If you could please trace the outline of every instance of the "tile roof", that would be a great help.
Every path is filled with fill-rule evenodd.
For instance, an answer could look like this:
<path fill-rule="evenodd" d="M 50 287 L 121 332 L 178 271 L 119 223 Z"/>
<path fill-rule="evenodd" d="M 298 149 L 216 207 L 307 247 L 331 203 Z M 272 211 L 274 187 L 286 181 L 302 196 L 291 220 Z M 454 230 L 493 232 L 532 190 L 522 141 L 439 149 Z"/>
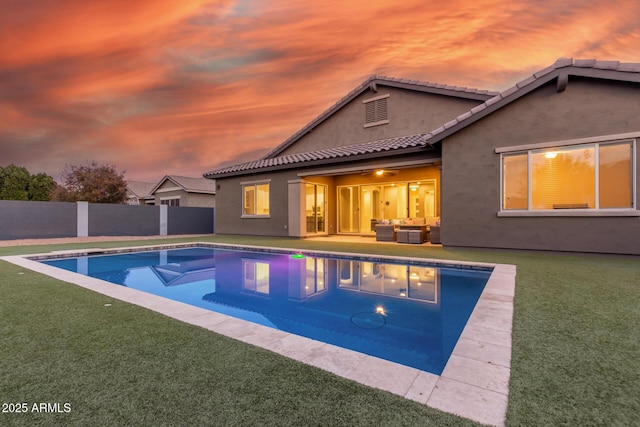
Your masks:
<path fill-rule="evenodd" d="M 377 75 L 372 75 L 362 83 L 322 113 L 293 135 L 264 156 L 265 159 L 275 157 L 323 121 L 336 112 L 370 87 L 376 87 L 377 85 L 394 87 L 417 91 L 478 100 L 483 101 L 498 94 L 498 92 L 465 87 L 451 86 L 442 84 L 397 78 Z"/>
<path fill-rule="evenodd" d="M 187 192 L 204 193 L 215 194 L 216 190 L 216 184 L 214 180 L 203 178 L 186 177 L 174 175 L 166 175 L 154 186 L 150 193 L 154 193 L 166 180 L 169 180 Z"/>
<path fill-rule="evenodd" d="M 599 61 L 592 59 L 575 60 L 571 58 L 559 58 L 554 64 L 539 71 L 519 82 L 452 120 L 426 134 L 426 141 L 432 140 L 436 136 L 440 139 L 452 134 L 471 123 L 502 107 L 557 77 L 560 73 L 565 72 L 572 75 L 586 75 L 592 77 L 606 78 L 605 74 L 597 75 L 584 74 L 585 69 L 604 70 L 615 73 L 610 75 L 613 80 L 628 80 L 640 82 L 640 63 L 621 63 L 617 61 Z M 618 73 L 634 73 L 626 78 Z"/>
<path fill-rule="evenodd" d="M 172 180 L 182 187 L 188 192 L 200 192 L 215 193 L 216 188 L 215 185 L 215 181 L 199 177 L 197 178 L 172 175 L 168 175 Z"/>
<path fill-rule="evenodd" d="M 418 147 L 419 148 L 426 147 L 425 138 L 426 134 L 411 135 L 381 140 L 340 147 L 323 149 L 317 150 L 312 152 L 300 153 L 270 158 L 265 158 L 220 169 L 205 173 L 204 176 L 208 177 L 212 177 L 240 172 L 267 168 L 272 167 L 280 167 L 286 165 L 295 165 L 330 159 L 336 159 L 346 157 Z"/>
<path fill-rule="evenodd" d="M 378 151 L 389 151 L 412 147 L 426 147 L 434 144 L 448 136 L 556 78 L 562 73 L 578 76 L 584 76 L 634 82 L 640 83 L 640 63 L 621 63 L 617 61 L 598 61 L 594 59 L 585 59 L 559 58 L 554 64 L 539 71 L 501 92 L 494 92 L 406 80 L 380 76 L 371 77 L 267 155 L 262 159 L 204 173 L 205 177 L 212 177 L 266 168 L 276 168 L 283 165 L 296 164 L 318 160 L 360 155 Z M 421 87 L 468 93 L 487 96 L 484 102 L 430 132 L 364 143 L 350 146 L 319 150 L 311 152 L 276 157 L 279 152 L 290 145 L 371 85 L 376 83 L 385 84 L 408 84 L 414 88 Z"/>
<path fill-rule="evenodd" d="M 137 197 L 141 198 L 149 195 L 152 189 L 154 189 L 155 185 L 154 183 L 150 183 L 137 181 L 127 181 L 127 188 L 131 193 Z"/>

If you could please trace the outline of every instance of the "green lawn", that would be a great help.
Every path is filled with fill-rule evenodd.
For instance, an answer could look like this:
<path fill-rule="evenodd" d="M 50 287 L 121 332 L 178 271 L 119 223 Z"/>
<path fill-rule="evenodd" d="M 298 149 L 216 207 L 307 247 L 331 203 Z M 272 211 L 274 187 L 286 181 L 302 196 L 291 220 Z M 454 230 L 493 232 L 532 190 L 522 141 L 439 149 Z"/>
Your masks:
<path fill-rule="evenodd" d="M 470 421 L 350 381 L 263 350 L 48 277 L 0 261 L 0 403 L 44 403 L 71 403 L 70 413 L 0 413 L 0 425 L 191 425 L 323 425 L 367 426 L 376 425 L 477 425 Z M 516 291 L 511 381 L 507 425 L 518 426 L 541 425 L 636 425 L 640 408 L 640 257 L 624 257 L 480 250 L 459 250 L 401 245 L 376 245 L 232 236 L 215 236 L 197 240 L 315 249 L 516 264 L 518 268 Z M 0 256 L 84 247 L 112 247 L 142 245 L 189 239 L 169 239 L 160 241 L 106 242 L 67 245 L 0 248 Z"/>

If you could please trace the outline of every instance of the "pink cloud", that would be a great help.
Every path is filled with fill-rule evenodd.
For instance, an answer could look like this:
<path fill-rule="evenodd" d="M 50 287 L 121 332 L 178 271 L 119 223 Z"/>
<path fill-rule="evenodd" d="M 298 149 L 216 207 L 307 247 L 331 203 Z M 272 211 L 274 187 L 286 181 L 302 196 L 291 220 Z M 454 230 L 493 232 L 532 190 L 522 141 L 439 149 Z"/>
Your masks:
<path fill-rule="evenodd" d="M 276 146 L 373 73 L 456 85 L 501 90 L 563 56 L 639 62 L 637 47 L 640 43 L 639 4 L 634 0 L 591 1 L 577 0 L 542 4 L 521 0 L 455 0 L 435 6 L 422 0 L 382 1 L 269 2 L 185 0 L 124 1 L 104 0 L 90 2 L 37 0 L 30 8 L 12 6 L 13 13 L 0 16 L 0 97 L 7 101 L 0 105 L 0 165 L 15 163 L 55 175 L 67 164 L 94 159 L 125 168 L 130 179 L 156 179 L 171 173 L 195 176 L 228 162 L 250 160 Z"/>

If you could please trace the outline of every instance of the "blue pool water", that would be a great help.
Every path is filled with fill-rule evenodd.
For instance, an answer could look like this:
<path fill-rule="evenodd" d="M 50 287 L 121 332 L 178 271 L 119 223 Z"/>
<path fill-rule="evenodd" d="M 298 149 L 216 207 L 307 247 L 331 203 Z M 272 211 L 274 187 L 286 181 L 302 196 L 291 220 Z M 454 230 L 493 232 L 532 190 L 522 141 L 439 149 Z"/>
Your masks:
<path fill-rule="evenodd" d="M 253 251 L 204 247 L 187 248 L 45 260 L 47 264 L 285 331 L 424 370 L 440 375 L 491 273 L 487 270 L 437 267 L 418 263 L 401 264 L 394 260 L 314 256 L 268 251 Z"/>

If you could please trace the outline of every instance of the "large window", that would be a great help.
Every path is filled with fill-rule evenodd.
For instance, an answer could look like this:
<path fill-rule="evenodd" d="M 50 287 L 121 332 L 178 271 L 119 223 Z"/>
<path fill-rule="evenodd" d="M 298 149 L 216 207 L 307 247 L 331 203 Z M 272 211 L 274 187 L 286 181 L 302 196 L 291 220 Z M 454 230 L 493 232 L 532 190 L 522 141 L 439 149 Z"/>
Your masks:
<path fill-rule="evenodd" d="M 243 205 L 242 216 L 252 217 L 255 216 L 268 216 L 270 213 L 269 207 L 270 183 L 245 183 L 242 185 L 243 191 Z"/>
<path fill-rule="evenodd" d="M 633 179 L 634 157 L 634 141 L 618 141 L 587 144 L 532 150 L 514 153 L 504 153 L 502 157 L 502 210 L 556 211 L 560 210 L 629 209 L 634 207 L 634 186 Z"/>

